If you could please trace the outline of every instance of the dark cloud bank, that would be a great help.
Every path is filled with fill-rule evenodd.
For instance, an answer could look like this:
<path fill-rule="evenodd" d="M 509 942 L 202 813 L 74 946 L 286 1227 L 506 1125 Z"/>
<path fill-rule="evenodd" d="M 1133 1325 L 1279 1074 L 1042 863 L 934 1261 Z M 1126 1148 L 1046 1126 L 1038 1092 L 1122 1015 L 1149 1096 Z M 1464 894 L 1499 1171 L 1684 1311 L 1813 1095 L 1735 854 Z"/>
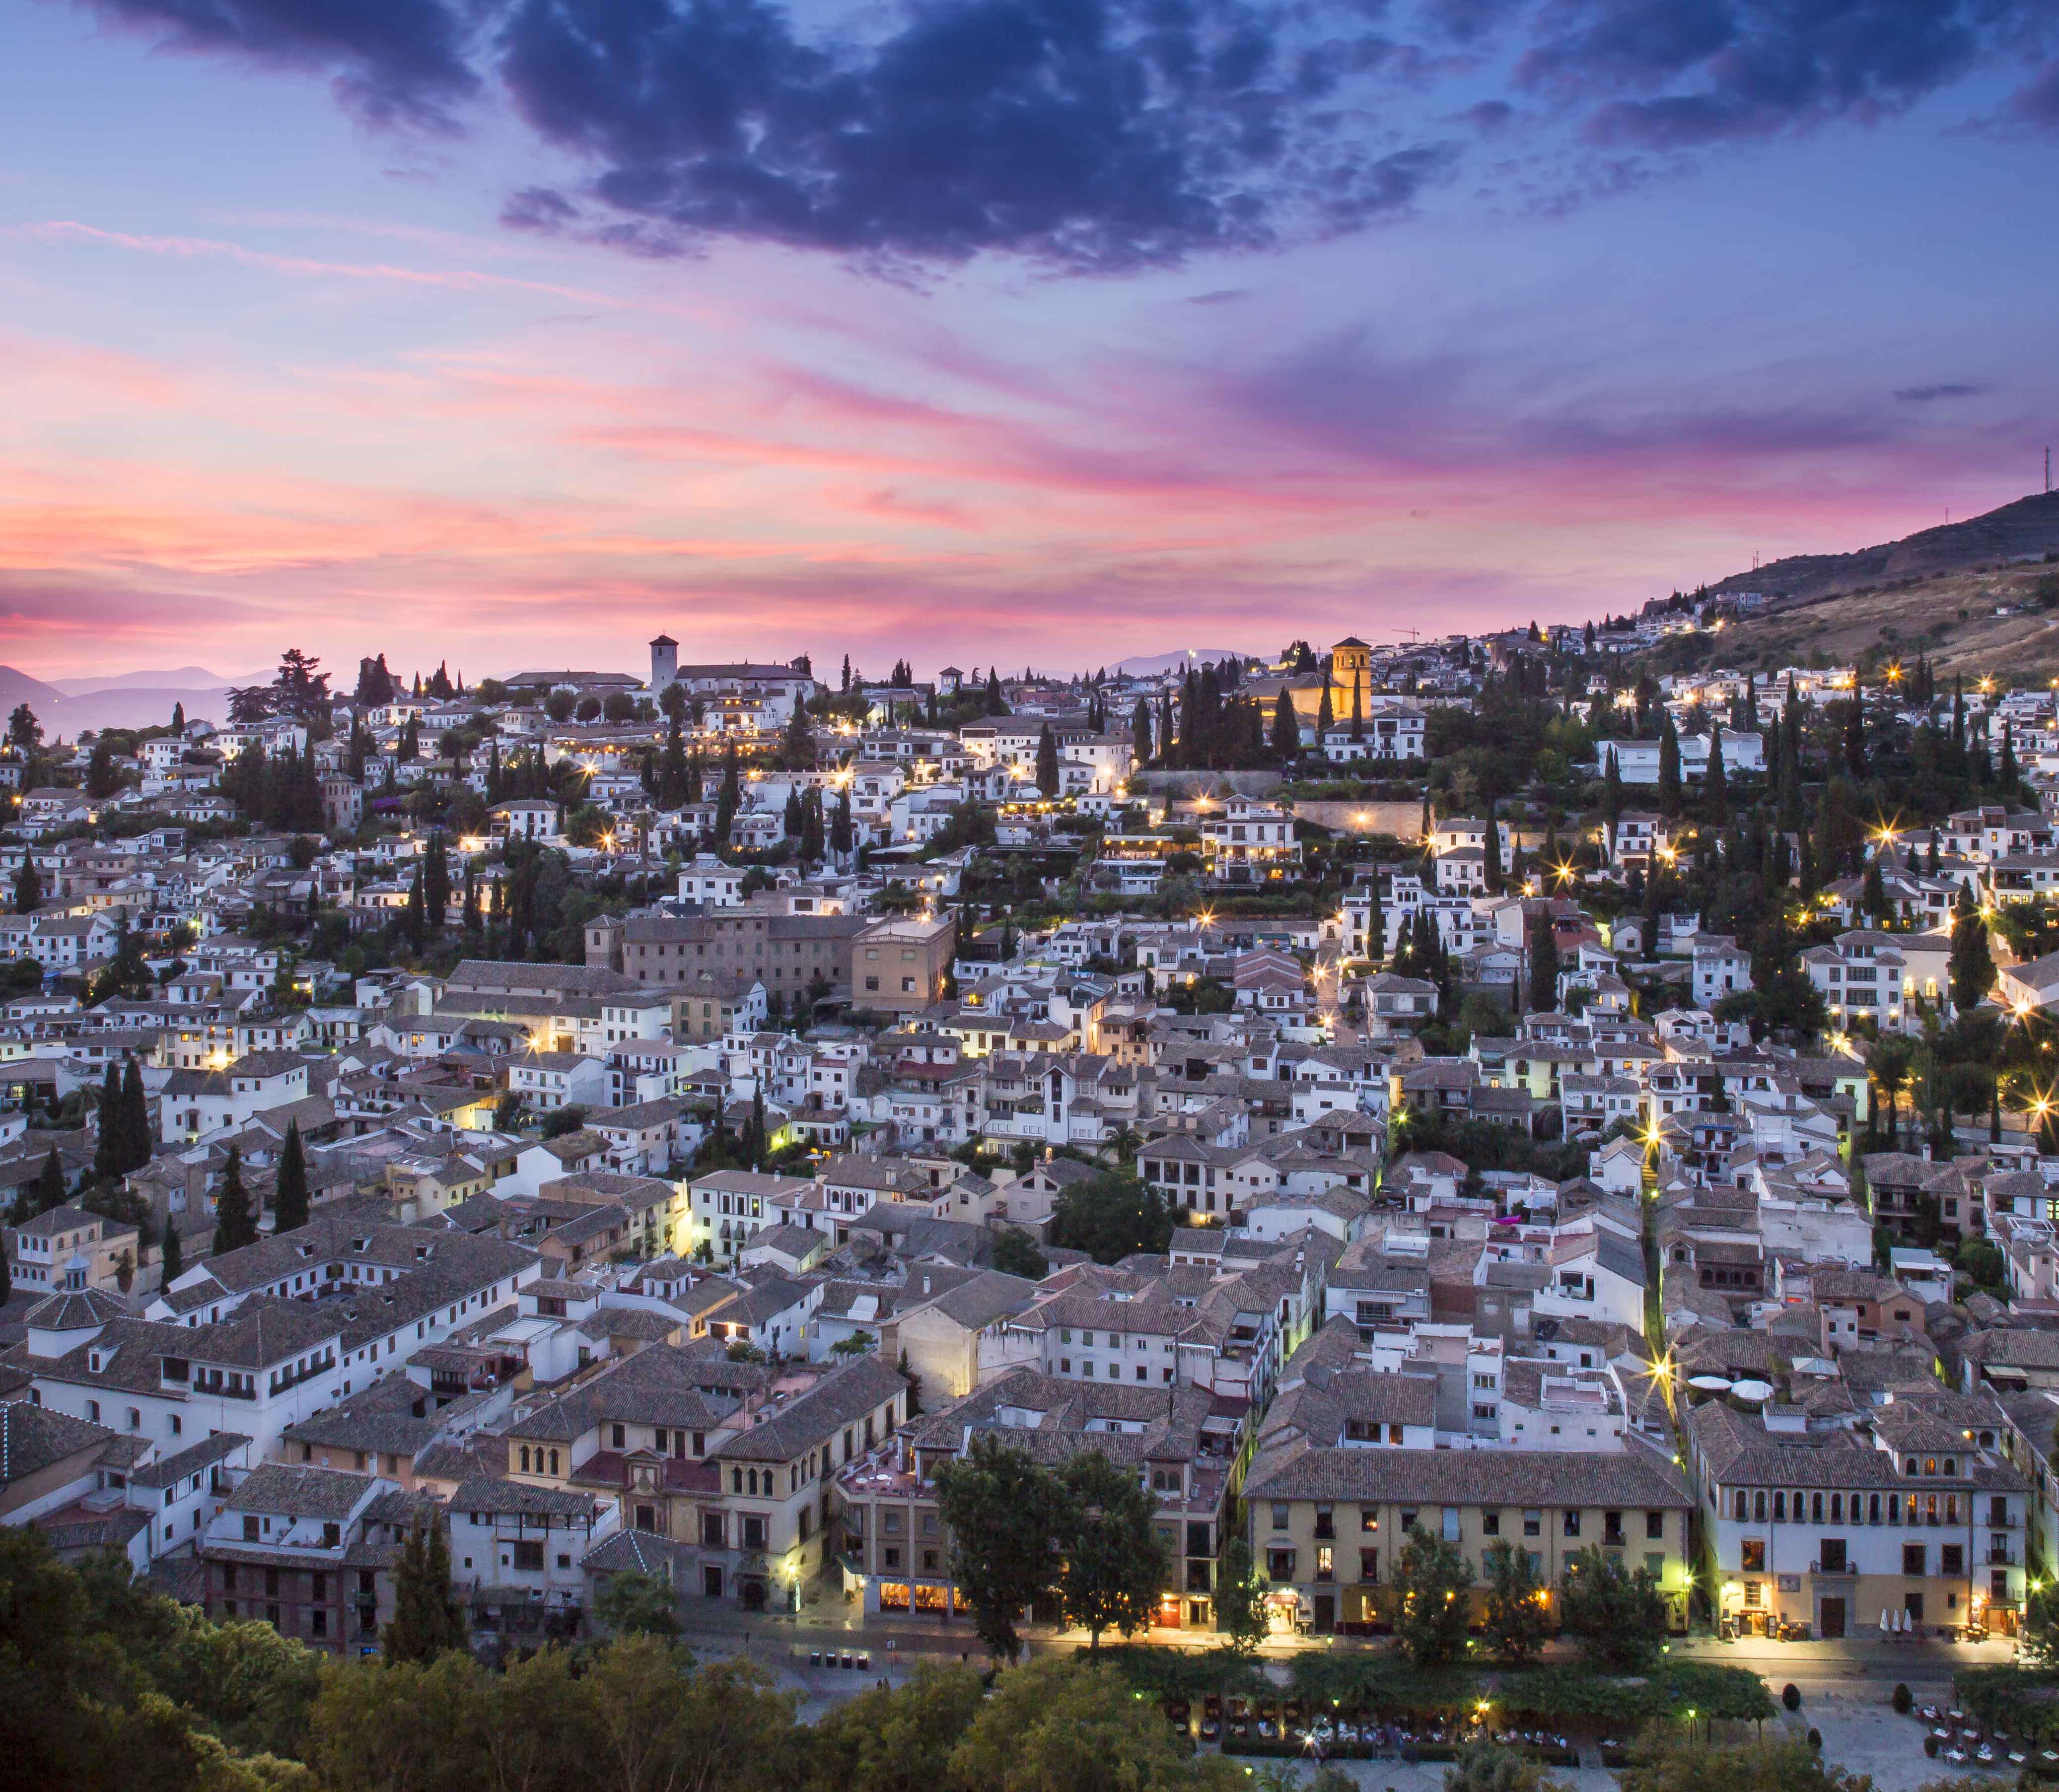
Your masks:
<path fill-rule="evenodd" d="M 1235 0 L 929 0 L 862 40 L 810 37 L 765 0 L 82 0 L 101 14 L 179 49 L 327 77 L 342 104 L 377 125 L 451 133 L 497 95 L 587 171 L 578 183 L 514 194 L 504 219 L 519 229 L 580 233 L 650 255 L 679 253 L 711 236 L 758 239 L 887 261 L 946 262 L 997 249 L 1077 273 L 1172 264 L 1192 253 L 1332 234 L 1408 213 L 1461 155 L 1446 84 L 1465 86 L 1464 118 L 1491 129 L 1511 116 L 1503 89 L 1559 137 L 1565 156 L 1680 152 L 1892 115 L 1988 66 L 2022 70 L 1993 129 L 2059 129 L 2059 64 L 2045 66 L 2049 0 L 1309 0 L 1272 6 Z"/>

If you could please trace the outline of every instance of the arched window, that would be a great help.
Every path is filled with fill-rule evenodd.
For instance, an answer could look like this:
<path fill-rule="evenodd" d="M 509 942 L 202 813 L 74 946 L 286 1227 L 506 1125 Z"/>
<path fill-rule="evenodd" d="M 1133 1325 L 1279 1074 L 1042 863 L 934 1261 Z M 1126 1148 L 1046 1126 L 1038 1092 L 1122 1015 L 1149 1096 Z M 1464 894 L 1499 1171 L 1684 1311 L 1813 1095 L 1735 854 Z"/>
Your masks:
<path fill-rule="evenodd" d="M 1878 1524 L 1881 1521 L 1881 1495 L 1874 1492 L 1868 1498 L 1868 1523 Z"/>
<path fill-rule="evenodd" d="M 1786 1515 L 1786 1496 L 1784 1490 L 1774 1490 L 1773 1503 L 1773 1520 L 1776 1523 L 1784 1522 Z"/>
<path fill-rule="evenodd" d="M 1947 1477 L 1953 1476 L 1957 1473 L 1956 1459 L 1951 1457 L 1944 1458 L 1943 1473 Z"/>
<path fill-rule="evenodd" d="M 1911 1457 L 1904 1461 L 1904 1472 L 1906 1476 L 1914 1478 L 1919 1471 L 1919 1463 L 1918 1459 Z"/>
<path fill-rule="evenodd" d="M 1740 1522 L 1746 1520 L 1749 1515 L 1749 1501 L 1746 1491 L 1738 1488 L 1734 1494 L 1734 1518 Z"/>
<path fill-rule="evenodd" d="M 1958 1523 L 1957 1498 L 1956 1493 L 1946 1495 L 1945 1523 L 1955 1526 Z"/>
<path fill-rule="evenodd" d="M 1935 1476 L 1938 1472 L 1938 1463 L 1936 1458 L 1926 1458 L 1924 1462 L 1923 1472 L 1927 1476 Z"/>
<path fill-rule="evenodd" d="M 520 1467 L 523 1472 L 529 1472 L 531 1468 L 531 1452 L 529 1448 L 525 1446 L 521 1448 L 520 1453 Z"/>
<path fill-rule="evenodd" d="M 1842 1523 L 1842 1495 L 1834 1491 L 1830 1497 L 1830 1520 L 1834 1523 Z"/>
<path fill-rule="evenodd" d="M 743 1492 L 743 1475 L 741 1470 L 732 1468 L 731 1473 L 732 1494 L 738 1494 Z"/>
<path fill-rule="evenodd" d="M 549 1471 L 553 1477 L 560 1474 L 560 1453 L 558 1450 L 553 1449 L 549 1452 Z"/>
<path fill-rule="evenodd" d="M 1810 1507 L 1810 1522 L 1819 1524 L 1824 1522 L 1825 1510 L 1823 1495 L 1820 1491 L 1811 1495 Z"/>
<path fill-rule="evenodd" d="M 1755 1491 L 1754 1518 L 1756 1522 L 1765 1522 L 1767 1516 L 1767 1497 L 1764 1489 Z"/>

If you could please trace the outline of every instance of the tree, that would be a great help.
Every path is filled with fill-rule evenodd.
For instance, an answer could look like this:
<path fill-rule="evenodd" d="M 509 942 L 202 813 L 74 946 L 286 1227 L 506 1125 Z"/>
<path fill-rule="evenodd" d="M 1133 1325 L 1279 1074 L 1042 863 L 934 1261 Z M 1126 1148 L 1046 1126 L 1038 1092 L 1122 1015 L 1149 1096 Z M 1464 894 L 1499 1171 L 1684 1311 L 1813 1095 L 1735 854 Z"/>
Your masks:
<path fill-rule="evenodd" d="M 1948 971 L 1953 1006 L 1963 1013 L 1977 1007 L 1995 982 L 1996 970 L 1989 940 L 1986 923 L 1974 905 L 1969 889 L 1962 887 L 1952 930 Z"/>
<path fill-rule="evenodd" d="M 157 1153 L 157 1143 L 150 1133 L 150 1099 L 142 1088 L 142 1068 L 132 1053 L 121 1068 L 121 1176 L 141 1169 Z"/>
<path fill-rule="evenodd" d="M 10 715 L 6 735 L 7 744 L 24 757 L 32 756 L 41 746 L 43 738 L 43 729 L 30 705 L 26 701 L 18 704 Z"/>
<path fill-rule="evenodd" d="M 1049 1261 L 1029 1232 L 1016 1227 L 1003 1227 L 996 1240 L 993 1254 L 993 1268 L 998 1271 L 1033 1280 L 1041 1280 L 1049 1271 Z"/>
<path fill-rule="evenodd" d="M 1112 1264 L 1133 1252 L 1163 1253 L 1170 1240 L 1173 1220 L 1157 1191 L 1131 1174 L 1105 1169 L 1064 1188 L 1056 1201 L 1047 1235 L 1052 1244 L 1088 1252 L 1098 1263 Z"/>
<path fill-rule="evenodd" d="M 1276 703 L 1271 739 L 1272 748 L 1276 756 L 1283 760 L 1291 760 L 1297 757 L 1301 749 L 1300 725 L 1290 690 L 1283 688 Z"/>
<path fill-rule="evenodd" d="M 1547 1013 L 1556 1010 L 1559 1001 L 1557 986 L 1560 962 L 1553 925 L 1547 918 L 1534 930 L 1530 960 L 1528 1002 L 1532 1012 Z"/>
<path fill-rule="evenodd" d="M 1552 1779 L 1539 1763 L 1489 1741 L 1483 1740 L 1462 1748 L 1454 1765 L 1444 1770 L 1443 1792 L 1568 1792 L 1563 1783 Z"/>
<path fill-rule="evenodd" d="M 2018 1651 L 2029 1665 L 2048 1669 L 2059 1663 L 2059 1581 L 2048 1579 L 2026 1595 L 2019 1632 Z"/>
<path fill-rule="evenodd" d="M 1169 1568 L 1166 1547 L 1157 1527 L 1157 1503 L 1134 1468 L 1115 1464 L 1098 1450 L 1073 1456 L 1059 1471 L 1058 1590 L 1067 1622 L 1089 1631 L 1090 1653 L 1097 1651 L 1102 1631 L 1113 1627 L 1126 1637 L 1148 1626 Z"/>
<path fill-rule="evenodd" d="M 982 1708 L 981 1678 L 970 1668 L 924 1662 L 916 1666 L 908 1683 L 898 1687 L 875 1686 L 834 1704 L 814 1726 L 811 1771 L 802 1792 L 934 1792 L 950 1783 L 950 1755 Z"/>
<path fill-rule="evenodd" d="M 1648 1664 L 1656 1656 L 1666 1627 L 1666 1607 L 1653 1575 L 1644 1567 L 1626 1572 L 1621 1557 L 1591 1545 L 1571 1559 L 1561 1578 L 1560 1612 L 1562 1631 L 1576 1638 L 1596 1667 L 1631 1672 Z"/>
<path fill-rule="evenodd" d="M 1041 794 L 1047 798 L 1056 798 L 1060 790 L 1060 773 L 1056 740 L 1049 723 L 1041 724 L 1036 751 L 1035 780 Z"/>
<path fill-rule="evenodd" d="M 949 1785 L 989 1792 L 1176 1792 L 1197 1785 L 1195 1772 L 1157 1707 L 1138 1696 L 1117 1675 L 1096 1672 L 1085 1663 L 1042 1659 L 1001 1678 L 952 1755 Z"/>
<path fill-rule="evenodd" d="M 1457 1547 L 1419 1525 L 1410 1530 L 1395 1562 L 1393 1590 L 1393 1628 L 1398 1641 L 1420 1668 L 1456 1660 L 1464 1648 L 1469 1619 L 1468 1590 L 1476 1577 Z"/>
<path fill-rule="evenodd" d="M 715 830 L 715 844 L 719 846 L 727 842 L 732 823 L 741 802 L 737 759 L 733 745 L 726 751 L 723 774 L 718 795 Z"/>
<path fill-rule="evenodd" d="M 1497 1539 L 1483 1551 L 1481 1563 L 1485 1591 L 1484 1628 L 1489 1646 L 1505 1663 L 1517 1667 L 1539 1652 L 1547 1633 L 1548 1616 L 1542 1586 L 1532 1567 L 1530 1555 L 1506 1539 Z"/>
<path fill-rule="evenodd" d="M 1264 1602 L 1268 1579 L 1256 1563 L 1249 1542 L 1240 1534 L 1231 1538 L 1224 1550 L 1218 1572 L 1215 1607 L 1217 1631 L 1229 1639 L 1230 1647 L 1240 1654 L 1249 1654 L 1264 1639 L 1269 1628 Z"/>
<path fill-rule="evenodd" d="M 1804 1742 L 1783 1739 L 1716 1745 L 1669 1725 L 1653 1724 L 1635 1747 L 1631 1766 L 1619 1775 L 1619 1792 L 1867 1792 L 1872 1781 L 1828 1763 Z"/>
<path fill-rule="evenodd" d="M 167 1213 L 161 1237 L 161 1288 L 169 1288 L 183 1272 L 182 1241 L 173 1215 Z"/>
<path fill-rule="evenodd" d="M 1711 731 L 1711 750 L 1704 783 L 1704 812 L 1711 821 L 1719 825 L 1729 819 L 1730 811 L 1726 773 L 1722 754 L 1721 725 L 1712 724 Z"/>
<path fill-rule="evenodd" d="M 1014 1620 L 1052 1586 L 1055 1573 L 1052 1547 L 1057 1521 L 1057 1491 L 1050 1474 L 1021 1448 L 982 1432 L 974 1436 L 968 1454 L 942 1465 L 936 1475 L 939 1512 L 951 1539 L 951 1576 L 973 1609 L 975 1631 L 994 1657 L 1012 1661 L 1021 1646 Z"/>
<path fill-rule="evenodd" d="M 249 1200 L 242 1182 L 241 1148 L 232 1143 L 223 1169 L 221 1187 L 217 1199 L 217 1225 L 212 1250 L 217 1257 L 257 1242 L 258 1234 Z"/>
<path fill-rule="evenodd" d="M 53 1145 L 47 1153 L 38 1179 L 37 1213 L 48 1213 L 64 1205 L 66 1195 L 66 1182 L 64 1169 L 56 1147 Z"/>
<path fill-rule="evenodd" d="M 452 890 L 447 838 L 442 828 L 432 829 L 427 844 L 423 874 L 423 892 L 426 923 L 431 937 L 440 936 L 444 926 Z"/>
<path fill-rule="evenodd" d="M 25 849 L 22 864 L 16 874 L 14 887 L 14 905 L 16 914 L 33 914 L 41 905 L 42 898 L 42 884 L 40 873 L 34 862 L 33 849 Z"/>
<path fill-rule="evenodd" d="M 111 1056 L 108 1060 L 96 1112 L 97 1133 L 94 1169 L 96 1177 L 110 1181 L 121 1173 L 123 1156 L 121 1135 L 122 1107 L 119 1065 Z"/>
<path fill-rule="evenodd" d="M 595 1597 L 595 1613 L 608 1631 L 616 1635 L 647 1635 L 668 1639 L 676 1637 L 680 1629 L 677 1595 L 671 1583 L 661 1575 L 623 1570 L 607 1576 Z"/>
<path fill-rule="evenodd" d="M 1133 711 L 1131 726 L 1133 758 L 1138 767 L 1145 764 L 1153 756 L 1153 723 L 1151 711 L 1148 699 L 1139 696 Z"/>
<path fill-rule="evenodd" d="M 382 1656 L 387 1663 L 431 1663 L 446 1650 L 464 1650 L 468 1639 L 465 1622 L 452 1591 L 447 1540 L 441 1523 L 434 1519 L 417 1519 L 410 1528 L 394 1570 L 394 1615 L 380 1634 Z"/>
<path fill-rule="evenodd" d="M 115 767 L 112 746 L 103 734 L 95 744 L 90 756 L 84 785 L 87 795 L 97 800 L 105 800 L 114 795 L 121 788 L 119 774 Z"/>
<path fill-rule="evenodd" d="M 1666 712 L 1659 740 L 1657 788 L 1657 805 L 1660 814 L 1669 817 L 1679 814 L 1683 795 L 1679 736 L 1671 710 Z"/>
<path fill-rule="evenodd" d="M 281 1153 L 276 1181 L 274 1236 L 305 1226 L 309 1221 L 309 1197 L 305 1158 L 297 1119 L 290 1121 Z"/>

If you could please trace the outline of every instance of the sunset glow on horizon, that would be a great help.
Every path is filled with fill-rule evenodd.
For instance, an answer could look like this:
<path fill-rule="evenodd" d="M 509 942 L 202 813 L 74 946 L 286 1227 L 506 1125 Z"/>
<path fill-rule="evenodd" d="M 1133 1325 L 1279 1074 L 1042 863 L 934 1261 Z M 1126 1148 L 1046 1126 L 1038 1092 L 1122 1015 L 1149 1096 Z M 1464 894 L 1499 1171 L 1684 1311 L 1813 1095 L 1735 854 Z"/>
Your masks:
<path fill-rule="evenodd" d="M 448 663 L 470 679 L 556 664 L 639 671 L 652 634 L 678 636 L 683 655 L 1081 668 L 1205 643 L 1274 652 L 1295 636 L 1395 638 L 1627 609 L 1784 553 L 1842 552 L 1991 508 L 2037 488 L 2054 429 L 2048 323 L 2059 249 L 2029 229 L 2059 125 L 2059 64 L 2031 7 L 1867 5 L 1841 12 L 1876 50 L 1811 36 L 1773 3 L 1693 10 L 1705 37 L 1662 55 L 1616 0 L 1559 6 L 1432 2 L 1322 19 L 1229 7 L 1199 9 L 1213 72 L 1173 90 L 1169 54 L 1140 46 L 1138 14 L 956 3 L 919 13 L 733 8 L 766 36 L 750 54 L 688 32 L 686 9 L 523 0 L 464 15 L 414 0 L 375 0 L 333 32 L 315 8 L 246 0 L 0 0 L 0 661 L 43 678 L 197 664 L 239 675 L 288 644 L 337 667 Z M 883 122 L 922 113 L 923 82 L 961 100 L 974 57 L 1027 18 L 1062 79 L 1029 78 L 936 140 Z M 573 66 L 633 19 L 667 17 L 611 99 Z M 1106 71 L 1152 59 L 1148 106 Z M 1073 97 L 1048 129 L 1022 95 Z"/>

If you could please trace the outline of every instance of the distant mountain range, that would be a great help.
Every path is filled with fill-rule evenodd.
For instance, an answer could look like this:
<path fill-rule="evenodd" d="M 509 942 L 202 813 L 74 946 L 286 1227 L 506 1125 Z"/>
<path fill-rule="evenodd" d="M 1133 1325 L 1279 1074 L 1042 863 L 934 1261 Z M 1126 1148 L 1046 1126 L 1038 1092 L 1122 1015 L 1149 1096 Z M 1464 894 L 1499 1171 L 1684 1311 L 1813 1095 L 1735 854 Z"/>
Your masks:
<path fill-rule="evenodd" d="M 2059 551 L 2059 492 L 2034 494 L 1965 520 L 1924 530 L 1901 539 L 1847 553 L 1789 556 L 1729 577 L 1707 588 L 1715 595 L 1759 591 L 1776 600 L 1803 603 L 1866 589 L 1884 589 L 1938 575 L 2041 560 Z"/>
<path fill-rule="evenodd" d="M 1116 673 L 1138 676 L 1153 676 L 1191 664 L 1196 667 L 1233 659 L 1242 660 L 1257 656 L 1237 650 L 1216 648 L 1196 648 L 1149 656 L 1127 658 L 1111 669 Z"/>
<path fill-rule="evenodd" d="M 182 667 L 167 671 L 138 671 L 106 678 L 42 681 L 6 665 L 0 665 L 0 717 L 25 701 L 33 709 L 49 739 L 72 739 L 85 730 L 156 726 L 169 723 L 175 707 L 182 705 L 188 719 L 205 717 L 225 722 L 228 691 L 233 683 L 269 683 L 269 675 L 254 675 L 237 680 L 224 679 L 201 667 Z"/>

